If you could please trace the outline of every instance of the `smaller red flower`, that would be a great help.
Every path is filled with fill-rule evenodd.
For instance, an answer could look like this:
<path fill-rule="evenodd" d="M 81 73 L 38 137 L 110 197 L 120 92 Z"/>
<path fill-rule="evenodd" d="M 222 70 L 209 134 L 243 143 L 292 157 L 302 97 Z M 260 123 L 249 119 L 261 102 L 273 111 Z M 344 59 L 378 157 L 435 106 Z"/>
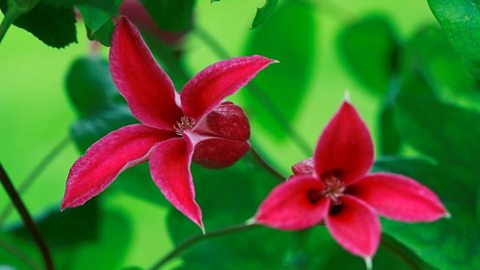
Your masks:
<path fill-rule="evenodd" d="M 156 62 L 138 32 L 125 16 L 121 16 L 117 22 L 113 33 L 109 58 L 113 81 L 121 94 L 126 100 L 133 114 L 141 123 L 123 127 L 108 134 L 95 143 L 73 165 L 68 176 L 66 189 L 61 208 L 77 207 L 99 194 L 113 182 L 121 172 L 142 162 L 149 160 L 150 170 L 153 180 L 167 199 L 181 212 L 203 229 L 201 210 L 195 200 L 195 191 L 190 170 L 190 165 L 192 161 L 209 168 L 221 168 L 231 165 L 240 159 L 249 149 L 250 126 L 247 118 L 242 109 L 230 102 L 221 102 L 227 97 L 233 94 L 255 77 L 257 73 L 275 61 L 261 56 L 238 57 L 219 62 L 206 68 L 185 84 L 180 95 L 175 91 L 172 81 Z"/>
<path fill-rule="evenodd" d="M 285 182 L 277 186 L 262 203 L 254 219 L 256 223 L 283 230 L 301 230 L 324 222 L 334 239 L 345 249 L 355 255 L 363 257 L 368 263 L 378 248 L 381 232 L 380 224 L 377 214 L 395 220 L 406 222 L 430 222 L 449 215 L 437 196 L 429 189 L 412 179 L 404 176 L 388 173 L 377 173 L 367 174 L 373 164 L 374 156 L 372 139 L 366 126 L 352 105 L 346 100 L 320 136 L 313 158 L 300 162 L 292 167 L 294 175 Z"/>

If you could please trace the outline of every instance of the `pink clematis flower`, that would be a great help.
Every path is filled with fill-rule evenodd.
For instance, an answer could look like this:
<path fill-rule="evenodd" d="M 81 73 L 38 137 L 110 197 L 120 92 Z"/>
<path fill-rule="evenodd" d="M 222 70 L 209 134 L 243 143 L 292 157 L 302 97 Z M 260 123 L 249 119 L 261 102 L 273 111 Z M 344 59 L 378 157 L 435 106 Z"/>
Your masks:
<path fill-rule="evenodd" d="M 345 101 L 337 113 L 329 123 L 320 137 L 313 157 L 293 166 L 294 176 L 276 187 L 261 204 L 254 219 L 256 223 L 283 230 L 301 230 L 324 222 L 334 239 L 344 248 L 352 254 L 363 257 L 369 265 L 378 247 L 381 233 L 380 223 L 377 215 L 404 222 L 430 222 L 449 215 L 437 196 L 429 189 L 412 179 L 404 176 L 390 173 L 368 173 L 374 161 L 373 143 L 367 127 L 349 102 Z"/>
<path fill-rule="evenodd" d="M 181 212 L 203 229 L 201 210 L 195 200 L 195 194 L 190 167 L 192 160 L 208 168 L 220 168 L 228 166 L 239 160 L 249 149 L 248 141 L 250 134 L 249 122 L 242 109 L 230 102 L 222 102 L 224 98 L 236 92 L 259 72 L 274 61 L 261 56 L 239 57 L 216 63 L 203 70 L 187 83 L 178 95 L 170 79 L 158 65 L 136 29 L 125 17 L 119 17 L 112 38 L 110 54 L 110 68 L 115 85 L 126 100 L 133 114 L 141 123 L 123 127 L 110 133 L 95 143 L 75 162 L 70 171 L 61 208 L 75 207 L 81 205 L 104 190 L 124 170 L 149 159 L 151 176 L 167 200 Z"/>

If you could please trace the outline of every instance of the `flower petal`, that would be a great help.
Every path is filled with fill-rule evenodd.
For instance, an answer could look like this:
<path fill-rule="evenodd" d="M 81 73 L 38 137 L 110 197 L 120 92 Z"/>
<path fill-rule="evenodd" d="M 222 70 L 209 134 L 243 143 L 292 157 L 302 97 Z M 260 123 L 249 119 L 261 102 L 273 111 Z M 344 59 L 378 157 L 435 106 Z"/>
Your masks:
<path fill-rule="evenodd" d="M 275 61 L 262 56 L 254 55 L 256 56 L 239 57 L 230 59 L 216 63 L 204 69 L 188 82 L 185 85 L 180 95 L 183 112 L 188 116 L 194 119 L 198 122 L 205 114 L 212 110 L 221 103 L 223 99 L 233 94 L 255 77 L 259 72 L 273 62 Z"/>
<path fill-rule="evenodd" d="M 115 29 L 113 33 L 109 58 L 110 62 L 110 69 L 114 83 L 120 92 L 125 98 L 134 116 L 142 122 L 147 125 L 161 129 L 172 130 L 177 121 L 181 118 L 182 114 L 180 108 L 175 104 L 176 93 L 172 82 L 168 76 L 157 63 L 134 25 L 125 17 L 121 16 L 116 23 Z"/>
<path fill-rule="evenodd" d="M 152 177 L 154 181 L 169 202 L 176 208 L 195 223 L 203 229 L 202 216 L 201 210 L 195 200 L 195 192 L 190 167 L 193 151 L 193 145 L 188 139 L 182 138 L 172 138 L 156 145 L 152 151 L 149 162 Z"/>
<path fill-rule="evenodd" d="M 304 160 L 293 165 L 291 169 L 295 176 L 296 175 L 310 175 L 314 173 L 315 172 L 314 168 L 313 159 L 311 158 Z"/>
<path fill-rule="evenodd" d="M 367 176 L 351 187 L 353 191 L 353 195 L 364 201 L 374 208 L 380 215 L 399 221 L 410 222 L 430 222 L 449 215 L 448 213 L 436 194 L 426 187 L 412 179 L 404 176 L 386 173 L 378 173 Z"/>
<path fill-rule="evenodd" d="M 315 170 L 320 177 L 331 172 L 339 172 L 343 180 L 347 185 L 356 181 L 367 173 L 373 164 L 373 143 L 369 132 L 365 124 L 358 114 L 354 107 L 350 103 L 345 101 L 339 110 L 326 127 L 319 139 L 314 157 Z"/>
<path fill-rule="evenodd" d="M 255 217 L 256 222 L 274 228 L 285 230 L 301 230 L 316 225 L 321 222 L 328 211 L 329 205 L 329 201 L 320 194 L 323 189 L 323 185 L 319 179 L 306 176 L 296 176 L 274 188 L 273 190 L 261 204 Z"/>
<path fill-rule="evenodd" d="M 104 190 L 124 170 L 146 160 L 150 150 L 155 143 L 164 140 L 173 135 L 169 132 L 162 131 L 139 124 L 136 124 L 123 127 L 108 134 L 90 147 L 83 156 L 78 159 L 72 167 L 69 173 L 66 186 L 66 190 L 61 207 L 63 209 L 81 205 Z"/>
<path fill-rule="evenodd" d="M 327 216 L 326 219 L 326 225 L 333 238 L 345 249 L 351 253 L 366 258 L 371 258 L 375 253 L 379 244 L 381 232 L 380 223 L 373 210 L 365 203 L 349 195 L 344 195 L 342 198 L 342 204 L 339 209 L 333 208 Z"/>

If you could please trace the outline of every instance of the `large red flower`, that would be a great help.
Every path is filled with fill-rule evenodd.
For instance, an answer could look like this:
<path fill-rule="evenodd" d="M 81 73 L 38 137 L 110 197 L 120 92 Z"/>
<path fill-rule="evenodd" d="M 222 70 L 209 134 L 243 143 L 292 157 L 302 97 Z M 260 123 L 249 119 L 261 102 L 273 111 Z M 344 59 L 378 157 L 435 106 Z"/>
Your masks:
<path fill-rule="evenodd" d="M 195 200 L 195 194 L 190 167 L 191 160 L 209 168 L 219 168 L 228 166 L 236 162 L 248 151 L 250 131 L 248 120 L 241 108 L 230 102 L 221 102 L 228 96 L 233 94 L 273 61 L 261 56 L 239 57 L 220 62 L 208 67 L 199 73 L 184 86 L 180 95 L 176 92 L 170 79 L 158 65 L 136 29 L 125 17 L 119 17 L 112 38 L 110 54 L 110 68 L 114 82 L 120 92 L 127 101 L 132 113 L 141 123 L 123 127 L 110 133 L 95 143 L 75 162 L 70 171 L 62 204 L 62 209 L 81 205 L 104 190 L 124 170 L 149 159 L 152 178 L 166 198 L 180 211 L 203 229 L 201 210 Z"/>
<path fill-rule="evenodd" d="M 368 262 L 378 248 L 381 232 L 380 224 L 377 214 L 392 219 L 405 222 L 430 222 L 449 215 L 438 197 L 431 190 L 412 179 L 404 176 L 388 173 L 376 173 L 368 174 L 374 159 L 373 143 L 367 127 L 349 102 L 345 101 L 337 113 L 329 123 L 320 137 L 313 158 L 299 163 L 293 166 L 294 176 L 274 189 L 260 206 L 255 218 L 255 222 L 279 229 L 288 230 L 298 230 L 307 228 L 324 222 L 333 237 L 340 245 L 353 254 L 364 257 Z"/>

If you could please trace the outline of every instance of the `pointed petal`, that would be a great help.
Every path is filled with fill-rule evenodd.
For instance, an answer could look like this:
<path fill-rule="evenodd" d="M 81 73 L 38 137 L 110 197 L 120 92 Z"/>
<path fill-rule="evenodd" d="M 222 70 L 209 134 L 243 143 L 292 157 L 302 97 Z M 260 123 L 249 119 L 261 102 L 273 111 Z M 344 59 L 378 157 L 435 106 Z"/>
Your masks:
<path fill-rule="evenodd" d="M 176 94 L 173 84 L 168 76 L 157 63 L 134 25 L 125 17 L 121 16 L 116 23 L 115 29 L 113 33 L 109 58 L 110 62 L 110 69 L 114 83 L 120 92 L 125 98 L 134 116 L 142 122 L 147 125 L 161 129 L 172 130 L 177 121 L 181 118 L 182 114 L 180 108 L 175 104 Z"/>
<path fill-rule="evenodd" d="M 315 172 L 314 167 L 313 160 L 314 159 L 310 158 L 299 162 L 292 166 L 292 172 L 296 175 L 311 175 Z"/>
<path fill-rule="evenodd" d="M 190 169 L 191 160 L 193 152 L 193 147 L 192 143 L 184 138 L 172 138 L 156 145 L 152 151 L 149 162 L 152 177 L 154 181 L 169 202 L 177 209 L 199 226 L 203 228 L 201 209 L 195 201 L 195 192 Z"/>
<path fill-rule="evenodd" d="M 162 131 L 139 124 L 132 125 L 123 127 L 108 134 L 90 147 L 83 156 L 78 159 L 71 168 L 66 185 L 66 190 L 61 207 L 63 209 L 81 205 L 104 190 L 122 171 L 146 160 L 150 150 L 154 144 L 166 139 L 171 136 L 170 132 Z"/>
<path fill-rule="evenodd" d="M 369 132 L 365 124 L 358 114 L 355 108 L 349 102 L 344 102 L 339 110 L 326 127 L 319 139 L 314 157 L 315 170 L 320 177 L 325 174 L 335 171 L 340 173 L 344 182 L 348 185 L 356 181 L 367 173 L 373 164 L 373 143 Z"/>
<path fill-rule="evenodd" d="M 195 145 L 195 149 L 193 157 L 193 161 L 198 164 L 206 168 L 214 169 L 218 169 L 227 167 L 232 165 L 243 157 L 247 153 L 251 146 L 245 141 L 239 141 L 216 137 L 210 137 L 199 142 Z"/>
<path fill-rule="evenodd" d="M 386 173 L 377 173 L 365 177 L 351 187 L 354 195 L 367 203 L 371 206 L 381 215 L 391 219 L 406 222 L 430 222 L 447 216 L 448 213 L 436 194 L 426 187 L 412 179 L 404 176 Z"/>
<path fill-rule="evenodd" d="M 198 122 L 205 114 L 212 110 L 221 103 L 223 99 L 233 94 L 255 77 L 259 72 L 273 62 L 275 61 L 261 56 L 255 55 L 256 56 L 239 57 L 230 59 L 216 63 L 206 68 L 189 81 L 184 87 L 181 93 L 181 102 L 184 113 Z"/>
<path fill-rule="evenodd" d="M 277 186 L 267 197 L 261 204 L 255 217 L 256 222 L 274 228 L 285 230 L 301 230 L 316 225 L 321 222 L 328 211 L 329 205 L 329 200 L 320 195 L 324 185 L 317 179 L 305 176 L 297 176 Z"/>
<path fill-rule="evenodd" d="M 368 205 L 352 196 L 344 195 L 342 198 L 342 204 L 338 210 L 332 209 L 326 218 L 326 226 L 333 237 L 341 246 L 352 254 L 366 258 L 374 255 L 378 247 L 381 233 L 380 223 L 373 210 Z"/>

